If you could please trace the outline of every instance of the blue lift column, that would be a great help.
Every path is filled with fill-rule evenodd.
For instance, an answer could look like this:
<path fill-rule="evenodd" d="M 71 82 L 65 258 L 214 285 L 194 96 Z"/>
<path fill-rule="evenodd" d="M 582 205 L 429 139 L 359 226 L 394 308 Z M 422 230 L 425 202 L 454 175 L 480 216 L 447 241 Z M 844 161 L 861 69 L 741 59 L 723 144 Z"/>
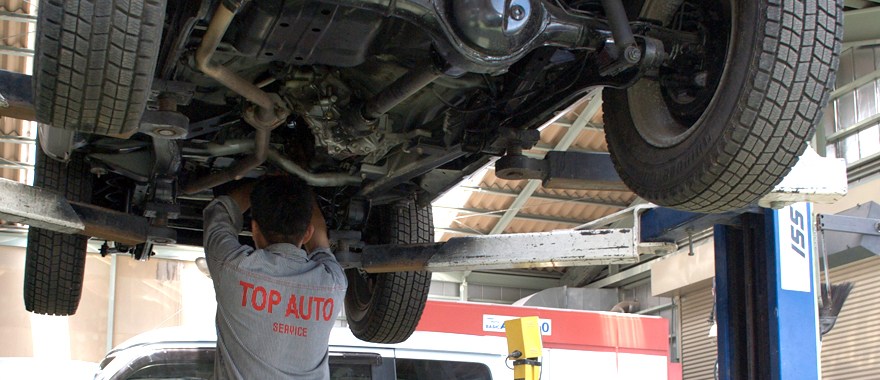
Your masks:
<path fill-rule="evenodd" d="M 818 310 L 814 291 L 810 208 L 808 204 L 801 203 L 778 210 L 763 209 L 760 213 L 741 214 L 739 226 L 717 225 L 715 231 L 716 299 L 718 334 L 719 379 L 743 379 L 810 380 L 819 378 L 818 345 Z"/>
<path fill-rule="evenodd" d="M 718 327 L 718 359 L 720 380 L 810 380 L 819 379 L 818 330 L 818 308 L 814 285 L 810 206 L 806 203 L 800 203 L 777 210 L 751 208 L 734 213 L 701 215 L 660 208 L 648 211 L 642 217 L 642 241 L 668 241 L 688 236 L 686 231 L 701 231 L 714 225 L 716 281 L 716 319 Z"/>

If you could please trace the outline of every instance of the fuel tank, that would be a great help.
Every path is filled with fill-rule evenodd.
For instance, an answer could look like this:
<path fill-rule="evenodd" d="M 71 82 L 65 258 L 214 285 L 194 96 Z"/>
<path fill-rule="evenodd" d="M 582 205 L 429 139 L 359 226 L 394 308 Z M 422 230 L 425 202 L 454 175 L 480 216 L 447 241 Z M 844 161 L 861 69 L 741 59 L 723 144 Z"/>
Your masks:
<path fill-rule="evenodd" d="M 240 54 L 266 61 L 280 61 L 296 65 L 310 65 L 319 64 L 342 67 L 352 67 L 363 63 L 382 27 L 383 17 L 375 12 L 306 0 L 252 0 L 247 2 L 236 17 L 232 29 L 232 44 Z"/>

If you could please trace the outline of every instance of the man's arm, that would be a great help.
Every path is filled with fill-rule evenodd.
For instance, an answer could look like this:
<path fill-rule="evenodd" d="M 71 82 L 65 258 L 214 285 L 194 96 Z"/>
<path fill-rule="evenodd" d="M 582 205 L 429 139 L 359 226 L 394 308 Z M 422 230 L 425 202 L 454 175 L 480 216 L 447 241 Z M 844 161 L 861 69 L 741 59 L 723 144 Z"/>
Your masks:
<path fill-rule="evenodd" d="M 330 247 L 328 234 L 325 219 L 316 201 L 313 208 L 310 225 L 315 229 L 310 239 L 304 243 L 304 246 L 309 253 L 313 253 L 318 248 L 326 248 L 329 250 Z"/>
<path fill-rule="evenodd" d="M 250 195 L 254 188 L 256 183 L 255 181 L 247 181 L 238 186 L 233 189 L 226 195 L 235 200 L 240 209 L 240 211 L 242 214 L 249 209 L 250 205 Z"/>
<path fill-rule="evenodd" d="M 314 231 L 310 239 L 303 244 L 309 254 L 310 259 L 325 266 L 332 275 L 336 283 L 343 287 L 347 287 L 347 279 L 341 266 L 330 248 L 328 232 L 322 213 L 316 202 L 313 210 L 311 222 L 312 227 L 314 227 Z"/>
<path fill-rule="evenodd" d="M 234 188 L 228 195 L 215 198 L 205 209 L 203 214 L 204 222 L 203 242 L 207 259 L 216 262 L 224 262 L 240 254 L 246 254 L 252 251 L 251 247 L 239 243 L 238 236 L 243 227 L 243 218 L 242 214 L 250 205 L 249 195 L 254 185 L 252 182 Z"/>

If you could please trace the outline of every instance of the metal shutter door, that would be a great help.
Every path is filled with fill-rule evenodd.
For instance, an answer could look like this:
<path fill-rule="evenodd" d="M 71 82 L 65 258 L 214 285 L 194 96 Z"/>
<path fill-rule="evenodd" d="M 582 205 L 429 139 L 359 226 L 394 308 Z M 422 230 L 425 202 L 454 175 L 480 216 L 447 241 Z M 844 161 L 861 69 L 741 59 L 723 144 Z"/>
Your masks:
<path fill-rule="evenodd" d="M 880 379 L 880 309 L 880 257 L 873 257 L 831 269 L 831 280 L 835 283 L 846 281 L 854 282 L 855 286 L 843 307 L 835 326 L 824 338 L 821 354 L 823 380 L 859 379 L 863 380 Z"/>
<path fill-rule="evenodd" d="M 703 289 L 694 291 L 682 296 L 681 308 L 682 326 L 682 354 L 683 380 L 714 380 L 714 367 L 717 355 L 717 347 L 714 338 L 708 337 L 710 325 L 707 321 L 711 313 L 713 301 L 711 286 Z"/>

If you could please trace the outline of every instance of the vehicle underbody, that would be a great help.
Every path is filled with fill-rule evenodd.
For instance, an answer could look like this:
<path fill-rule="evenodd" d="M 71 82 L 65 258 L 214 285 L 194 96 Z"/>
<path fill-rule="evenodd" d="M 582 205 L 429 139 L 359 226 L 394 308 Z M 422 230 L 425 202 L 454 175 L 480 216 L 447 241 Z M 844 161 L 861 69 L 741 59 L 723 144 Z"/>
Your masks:
<path fill-rule="evenodd" d="M 541 125 L 594 89 L 603 88 L 605 130 L 616 171 L 633 192 L 657 204 L 691 211 L 716 212 L 744 207 L 772 189 L 795 163 L 821 116 L 836 69 L 842 12 L 836 2 L 807 7 L 767 0 L 686 1 L 556 0 L 260 0 L 146 1 L 138 8 L 121 9 L 117 0 L 102 0 L 109 9 L 77 7 L 78 2 L 41 6 L 34 80 L 36 118 L 41 122 L 40 143 L 46 156 L 63 161 L 81 160 L 92 190 L 90 198 L 74 200 L 149 218 L 154 228 L 174 231 L 135 246 L 116 244 L 116 250 L 147 259 L 153 243 L 201 244 L 201 210 L 233 180 L 280 172 L 299 177 L 315 187 L 330 230 L 341 244 L 405 244 L 432 241 L 433 233 L 402 234 L 408 223 L 430 232 L 430 203 L 467 177 L 492 163 L 500 179 L 542 179 L 542 162 L 522 155 L 539 140 Z M 354 269 L 348 281 L 362 279 L 355 304 L 375 310 L 370 293 L 389 286 Z M 90 29 L 67 29 L 64 13 L 91 20 Z M 787 50 L 803 34 L 803 48 Z M 426 297 L 428 276 L 420 275 L 420 282 Z M 807 20 L 791 23 L 788 14 Z M 111 22 L 108 33 L 95 31 Z"/>
<path fill-rule="evenodd" d="M 96 192 L 105 196 L 97 202 L 117 210 L 138 212 L 186 232 L 200 230 L 200 203 L 214 196 L 208 190 L 231 180 L 279 169 L 300 177 L 321 190 L 332 229 L 360 229 L 371 207 L 409 198 L 424 206 L 472 173 L 501 156 L 515 157 L 538 141 L 537 126 L 596 86 L 625 87 L 647 75 L 664 82 L 705 80 L 707 72 L 693 70 L 705 58 L 704 35 L 692 20 L 670 29 L 649 20 L 627 23 L 625 14 L 616 15 L 635 30 L 615 44 L 611 24 L 599 4 L 587 2 L 572 5 L 542 1 L 519 1 L 497 10 L 491 2 L 457 1 L 374 3 L 367 1 L 250 1 L 236 5 L 236 13 L 217 2 L 169 2 L 159 58 L 144 119 L 108 136 L 77 133 L 73 145 L 86 152 L 93 173 L 104 174 Z M 198 245 L 199 235 L 182 232 L 181 241 Z M 518 179 L 515 166 L 507 178 Z M 52 132 L 44 132 L 44 147 Z"/>

